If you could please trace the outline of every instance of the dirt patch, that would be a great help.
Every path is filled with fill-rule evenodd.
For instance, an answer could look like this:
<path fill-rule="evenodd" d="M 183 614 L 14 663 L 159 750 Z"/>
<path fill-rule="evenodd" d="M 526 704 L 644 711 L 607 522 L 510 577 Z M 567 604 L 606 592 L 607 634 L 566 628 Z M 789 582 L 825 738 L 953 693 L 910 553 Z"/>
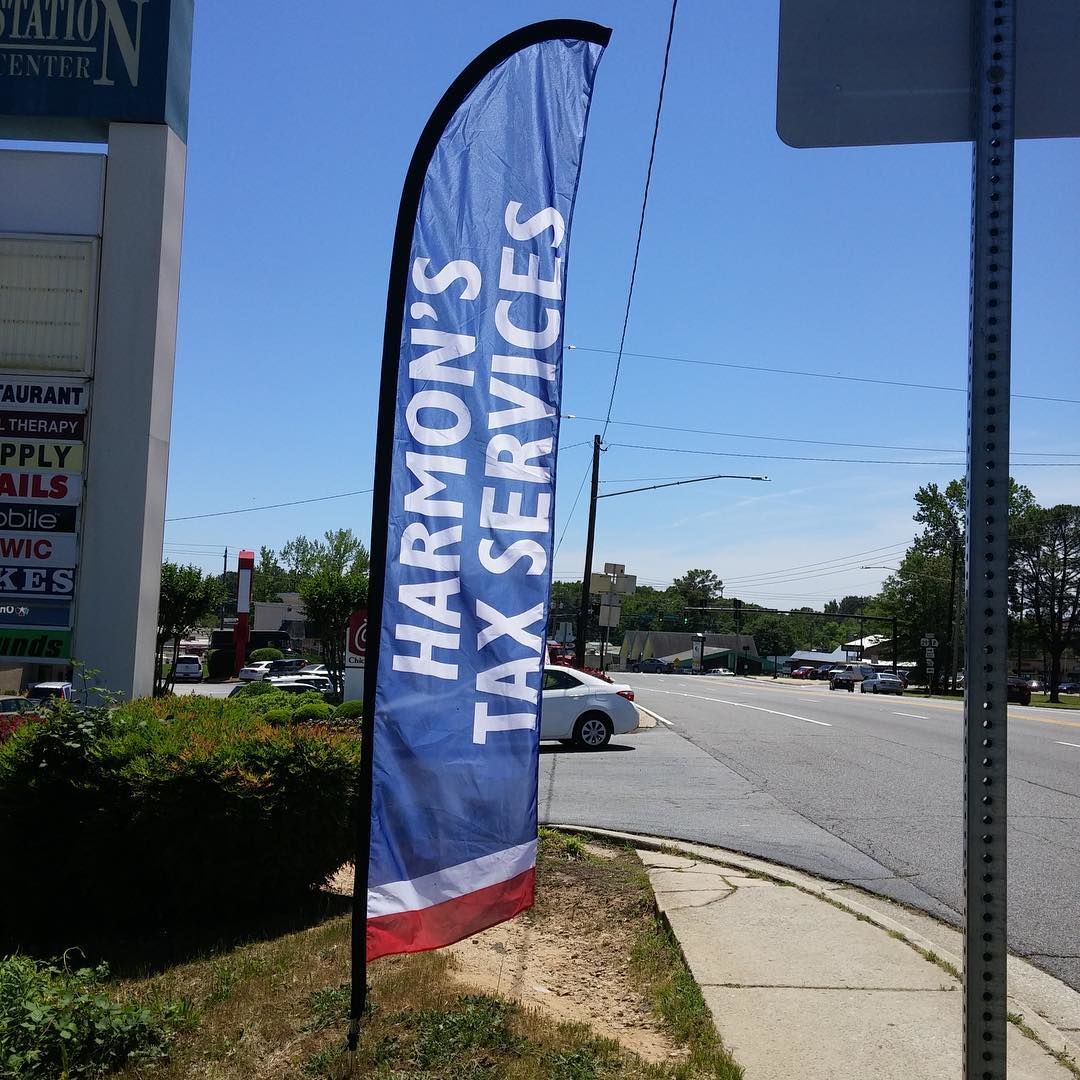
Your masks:
<path fill-rule="evenodd" d="M 541 855 L 537 905 L 531 912 L 472 937 L 451 948 L 455 961 L 451 974 L 458 981 L 484 991 L 517 1000 L 560 1021 L 582 1023 L 652 1062 L 673 1062 L 685 1058 L 688 1051 L 677 1046 L 659 1026 L 630 967 L 633 942 L 652 917 L 635 878 L 640 866 L 632 853 L 603 849 L 601 854 L 570 860 Z"/>

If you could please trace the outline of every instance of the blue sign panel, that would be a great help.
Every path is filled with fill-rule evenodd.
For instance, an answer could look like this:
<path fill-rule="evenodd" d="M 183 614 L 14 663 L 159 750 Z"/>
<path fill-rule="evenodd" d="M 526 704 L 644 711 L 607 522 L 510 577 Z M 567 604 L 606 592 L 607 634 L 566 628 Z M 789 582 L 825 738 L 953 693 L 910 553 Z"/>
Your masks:
<path fill-rule="evenodd" d="M 540 694 L 550 584 L 564 292 L 571 223 L 592 88 L 608 31 L 580 23 L 502 55 L 464 92 L 430 154 L 403 280 L 404 305 L 399 342 L 388 341 L 389 359 L 397 361 L 396 418 L 390 435 L 393 451 L 374 709 L 371 839 L 367 904 L 367 957 L 437 948 L 511 917 L 532 904 L 537 831 L 537 782 Z"/>
<path fill-rule="evenodd" d="M 53 627 L 70 628 L 72 605 L 70 600 L 49 600 L 32 598 L 9 600 L 0 598 L 0 625 L 5 626 L 38 627 Z"/>
<path fill-rule="evenodd" d="M 0 138 L 104 140 L 109 122 L 167 124 L 186 142 L 190 76 L 193 0 L 0 0 Z"/>

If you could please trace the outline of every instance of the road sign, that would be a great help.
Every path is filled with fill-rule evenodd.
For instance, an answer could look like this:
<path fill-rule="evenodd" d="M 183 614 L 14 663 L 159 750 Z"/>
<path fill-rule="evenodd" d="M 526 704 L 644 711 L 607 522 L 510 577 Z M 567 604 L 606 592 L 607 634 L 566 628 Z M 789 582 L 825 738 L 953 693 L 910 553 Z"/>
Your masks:
<path fill-rule="evenodd" d="M 902 4 L 873 3 L 866 0 L 781 0 L 780 41 L 776 127 L 781 139 L 792 147 L 852 146 L 973 140 L 975 136 L 972 85 L 972 0 L 907 0 Z M 1080 136 L 1080 13 L 1075 0 L 1024 0 L 1017 17 L 1015 136 L 1020 139 Z"/>
<path fill-rule="evenodd" d="M 605 604 L 601 606 L 599 614 L 599 625 L 602 627 L 616 627 L 620 624 L 621 608 L 618 604 Z"/>
<path fill-rule="evenodd" d="M 928 635 L 922 637 L 920 640 L 920 645 L 925 648 L 936 648 L 938 645 L 938 640 L 932 636 Z"/>

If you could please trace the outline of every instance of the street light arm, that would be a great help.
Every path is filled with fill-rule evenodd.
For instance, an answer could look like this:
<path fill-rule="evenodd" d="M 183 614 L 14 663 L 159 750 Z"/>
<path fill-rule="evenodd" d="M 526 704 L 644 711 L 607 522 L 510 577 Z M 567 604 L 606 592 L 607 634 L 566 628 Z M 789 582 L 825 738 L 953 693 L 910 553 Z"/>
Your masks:
<path fill-rule="evenodd" d="M 717 474 L 707 476 L 647 486 L 633 489 L 627 489 L 598 495 L 597 499 L 605 498 L 634 493 L 718 479 L 739 479 L 769 482 L 769 478 L 765 476 L 750 476 L 726 474 Z"/>

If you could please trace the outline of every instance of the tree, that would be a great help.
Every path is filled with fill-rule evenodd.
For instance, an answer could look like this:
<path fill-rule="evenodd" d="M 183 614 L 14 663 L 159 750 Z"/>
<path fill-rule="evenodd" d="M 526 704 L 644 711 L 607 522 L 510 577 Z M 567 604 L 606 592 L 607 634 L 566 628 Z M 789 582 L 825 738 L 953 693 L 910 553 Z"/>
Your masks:
<path fill-rule="evenodd" d="M 746 632 L 752 635 L 759 655 L 765 657 L 789 656 L 795 647 L 789 618 L 778 614 L 763 614 L 755 617 L 748 621 Z"/>
<path fill-rule="evenodd" d="M 672 587 L 682 598 L 685 609 L 701 609 L 711 607 L 722 597 L 723 583 L 713 571 L 702 569 L 691 569 L 681 577 L 674 580 Z M 705 625 L 706 612 L 700 610 L 687 612 L 689 626 L 694 627 Z"/>
<path fill-rule="evenodd" d="M 181 639 L 209 615 L 220 604 L 221 590 L 220 581 L 213 575 L 204 575 L 197 567 L 190 565 L 181 566 L 167 561 L 162 564 L 159 603 L 154 692 L 161 693 L 171 688 Z M 166 643 L 173 641 L 172 664 L 168 678 L 164 674 L 164 655 Z"/>
<path fill-rule="evenodd" d="M 1050 660 L 1050 702 L 1058 703 L 1058 686 L 1061 676 L 1061 658 L 1065 650 L 1080 644 L 1080 506 L 1061 504 L 1048 509 L 1035 506 L 1028 507 L 1018 523 L 1017 538 L 1013 545 L 1013 580 L 1021 586 L 1031 611 L 1037 635 Z"/>
<path fill-rule="evenodd" d="M 273 550 L 264 546 L 260 548 L 258 560 L 253 577 L 252 600 L 262 602 L 275 602 L 281 593 L 295 591 L 295 581 L 289 571 L 282 566 Z"/>
<path fill-rule="evenodd" d="M 366 604 L 368 591 L 369 554 L 366 548 L 350 529 L 327 531 L 323 540 L 310 541 L 300 536 L 282 548 L 282 555 L 293 561 L 298 573 L 302 567 L 304 575 L 299 582 L 298 590 L 304 607 L 308 624 L 312 626 L 320 641 L 322 656 L 331 677 L 340 690 L 343 684 L 346 637 L 351 614 Z M 291 555 L 284 556 L 287 548 Z"/>

